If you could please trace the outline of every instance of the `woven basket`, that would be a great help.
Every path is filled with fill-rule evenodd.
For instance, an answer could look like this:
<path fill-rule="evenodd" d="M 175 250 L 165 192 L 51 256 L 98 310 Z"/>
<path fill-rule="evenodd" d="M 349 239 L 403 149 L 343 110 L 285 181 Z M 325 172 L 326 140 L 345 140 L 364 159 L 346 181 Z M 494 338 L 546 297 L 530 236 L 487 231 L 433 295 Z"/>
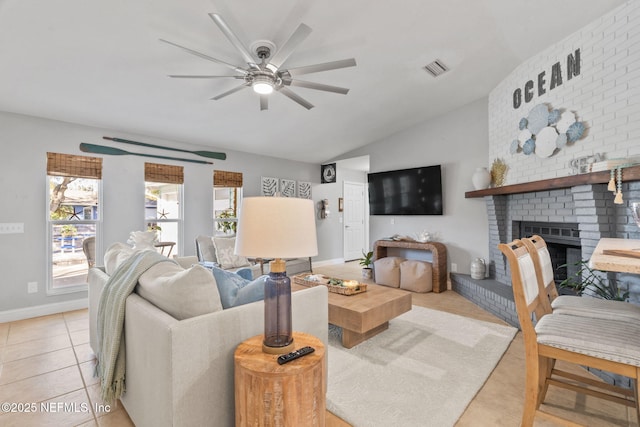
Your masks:
<path fill-rule="evenodd" d="M 331 292 L 349 296 L 350 295 L 354 295 L 359 293 L 366 292 L 367 288 L 367 284 L 363 283 L 359 283 L 358 288 L 352 288 L 343 286 L 335 285 L 328 285 L 329 277 L 323 276 L 323 280 L 317 281 L 306 280 L 307 274 L 293 276 L 293 280 L 296 284 L 309 287 L 315 287 L 313 286 L 323 285 L 327 287 L 329 292 Z"/>

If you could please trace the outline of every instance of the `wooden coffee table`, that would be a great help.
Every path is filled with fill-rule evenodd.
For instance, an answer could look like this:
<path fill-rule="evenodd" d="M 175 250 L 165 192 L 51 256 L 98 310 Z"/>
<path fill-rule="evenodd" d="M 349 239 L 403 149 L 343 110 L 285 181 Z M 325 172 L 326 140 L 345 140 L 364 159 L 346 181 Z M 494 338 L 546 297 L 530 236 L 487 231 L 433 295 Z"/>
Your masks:
<path fill-rule="evenodd" d="M 328 322 L 342 328 L 342 346 L 350 348 L 366 340 L 387 329 L 391 319 L 411 310 L 412 304 L 411 293 L 400 289 L 378 285 L 368 284 L 366 292 L 348 296 L 330 292 L 328 294 Z M 302 285 L 292 284 L 292 289 L 304 289 Z"/>

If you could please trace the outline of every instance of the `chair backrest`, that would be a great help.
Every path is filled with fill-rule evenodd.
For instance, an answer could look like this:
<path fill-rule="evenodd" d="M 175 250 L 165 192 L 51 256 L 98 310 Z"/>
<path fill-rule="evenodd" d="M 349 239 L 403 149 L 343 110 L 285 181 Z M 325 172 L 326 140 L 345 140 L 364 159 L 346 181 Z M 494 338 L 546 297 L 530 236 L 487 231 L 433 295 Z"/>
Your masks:
<path fill-rule="evenodd" d="M 198 235 L 195 239 L 196 253 L 199 262 L 217 262 L 212 236 Z"/>
<path fill-rule="evenodd" d="M 95 265 L 95 236 L 91 236 L 84 239 L 82 244 L 83 248 L 83 252 L 87 260 L 89 268 L 94 267 Z"/>
<path fill-rule="evenodd" d="M 543 238 L 537 235 L 534 235 L 530 237 L 521 239 L 529 251 L 533 260 L 539 284 L 541 285 L 548 296 L 549 300 L 552 301 L 559 296 L 555 283 L 554 272 L 550 254 L 546 243 Z"/>
<path fill-rule="evenodd" d="M 541 298 L 540 288 L 532 258 L 527 248 L 521 240 L 516 240 L 507 244 L 499 244 L 498 247 L 502 253 L 506 256 L 510 266 L 512 286 L 519 320 L 526 340 L 528 336 L 535 337 L 535 332 L 531 314 L 535 314 L 535 318 L 539 320 L 545 315 L 551 313 L 546 294 Z M 543 302 L 547 299 L 547 305 Z"/>

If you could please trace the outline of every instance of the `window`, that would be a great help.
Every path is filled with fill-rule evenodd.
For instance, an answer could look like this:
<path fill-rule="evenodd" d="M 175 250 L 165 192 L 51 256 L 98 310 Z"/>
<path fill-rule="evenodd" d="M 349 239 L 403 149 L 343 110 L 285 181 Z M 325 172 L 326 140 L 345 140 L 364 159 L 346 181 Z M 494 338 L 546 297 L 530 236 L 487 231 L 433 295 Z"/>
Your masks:
<path fill-rule="evenodd" d="M 214 170 L 214 207 L 213 212 L 214 228 L 216 235 L 235 234 L 237 227 L 238 208 L 242 197 L 242 186 L 243 182 L 242 173 Z"/>
<path fill-rule="evenodd" d="M 145 222 L 149 231 L 154 230 L 158 232 L 158 241 L 163 243 L 159 250 L 166 255 L 175 255 L 181 253 L 182 219 L 182 189 L 184 180 L 183 167 L 149 163 L 145 163 Z"/>
<path fill-rule="evenodd" d="M 47 225 L 49 242 L 48 249 L 48 257 L 47 294 L 57 294 L 86 290 L 88 268 L 95 264 L 96 247 L 100 247 L 99 241 L 101 222 L 101 180 L 102 158 L 52 153 L 47 153 L 47 190 L 48 200 Z"/>

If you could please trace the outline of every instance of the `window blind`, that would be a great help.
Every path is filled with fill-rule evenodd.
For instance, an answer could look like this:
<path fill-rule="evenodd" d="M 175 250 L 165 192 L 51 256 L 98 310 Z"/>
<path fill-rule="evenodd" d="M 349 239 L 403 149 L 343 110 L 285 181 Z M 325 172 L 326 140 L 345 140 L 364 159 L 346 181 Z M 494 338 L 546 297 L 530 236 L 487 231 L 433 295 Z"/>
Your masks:
<path fill-rule="evenodd" d="M 184 184 L 184 168 L 181 166 L 168 165 L 152 163 L 145 163 L 145 182 L 154 182 L 176 184 Z"/>
<path fill-rule="evenodd" d="M 214 187 L 226 187 L 239 188 L 243 186 L 243 174 L 238 172 L 223 171 L 219 170 L 214 170 L 213 183 Z"/>
<path fill-rule="evenodd" d="M 47 152 L 47 175 L 60 176 L 75 177 L 93 179 L 102 179 L 102 158 Z"/>

